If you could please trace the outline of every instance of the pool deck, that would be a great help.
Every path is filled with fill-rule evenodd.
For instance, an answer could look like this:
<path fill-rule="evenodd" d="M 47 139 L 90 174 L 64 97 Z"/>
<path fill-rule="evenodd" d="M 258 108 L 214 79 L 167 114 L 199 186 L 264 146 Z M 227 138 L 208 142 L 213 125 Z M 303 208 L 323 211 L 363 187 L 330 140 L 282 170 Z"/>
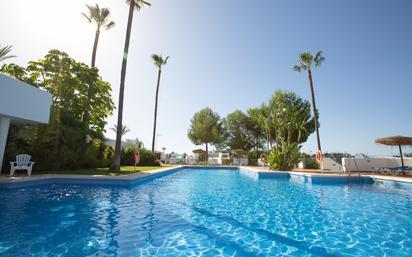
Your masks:
<path fill-rule="evenodd" d="M 161 176 L 170 172 L 176 171 L 185 167 L 192 168 L 202 168 L 203 166 L 189 166 L 177 165 L 175 166 L 146 171 L 137 173 L 122 175 L 111 176 L 107 175 L 78 175 L 48 174 L 34 175 L 30 177 L 26 176 L 19 176 L 15 177 L 1 176 L 0 179 L 0 188 L 13 188 L 24 187 L 27 185 L 39 185 L 51 183 L 91 184 L 110 185 L 127 185 L 150 178 Z M 287 172 L 281 171 L 274 171 L 264 167 L 241 166 L 239 168 L 255 174 L 256 175 L 291 175 L 318 178 L 334 178 L 347 178 L 360 177 L 371 178 L 375 180 L 380 180 L 398 182 L 412 183 L 412 177 L 408 176 L 401 176 L 379 175 L 364 172 L 348 173 L 340 173 L 328 171 L 310 170 L 303 170 L 301 169 Z M 234 168 L 238 168 L 233 166 L 204 166 L 208 168 L 223 168 L 227 167 Z"/>

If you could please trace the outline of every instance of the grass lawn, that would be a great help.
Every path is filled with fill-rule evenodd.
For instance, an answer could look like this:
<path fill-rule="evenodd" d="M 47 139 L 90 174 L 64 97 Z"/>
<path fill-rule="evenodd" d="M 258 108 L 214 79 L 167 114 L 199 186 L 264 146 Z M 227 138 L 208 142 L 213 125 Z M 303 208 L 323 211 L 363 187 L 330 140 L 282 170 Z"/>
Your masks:
<path fill-rule="evenodd" d="M 95 168 L 85 169 L 73 170 L 51 171 L 43 171 L 33 172 L 34 175 L 39 174 L 52 174 L 81 175 L 109 175 L 113 176 L 120 175 L 124 175 L 136 173 L 141 172 L 169 167 L 170 166 L 137 166 L 136 168 L 133 166 L 122 166 L 121 168 L 121 172 L 119 173 L 114 173 L 110 172 L 108 168 Z"/>

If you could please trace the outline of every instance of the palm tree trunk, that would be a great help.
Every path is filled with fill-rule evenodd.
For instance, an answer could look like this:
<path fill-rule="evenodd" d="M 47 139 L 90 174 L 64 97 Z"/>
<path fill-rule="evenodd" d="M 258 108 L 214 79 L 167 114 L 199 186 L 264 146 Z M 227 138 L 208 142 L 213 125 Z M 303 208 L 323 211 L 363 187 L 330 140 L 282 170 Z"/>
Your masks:
<path fill-rule="evenodd" d="M 308 69 L 308 74 L 310 86 L 312 101 L 312 105 L 314 117 L 314 122 L 316 133 L 317 138 L 317 142 L 318 150 L 321 151 L 321 146 L 319 130 L 318 125 L 317 108 L 316 109 L 315 95 L 314 90 L 312 76 L 311 71 L 312 70 Z"/>
<path fill-rule="evenodd" d="M 119 96 L 118 115 L 117 128 L 123 128 L 122 122 L 123 110 L 124 92 L 126 72 L 127 64 L 127 60 L 130 41 L 132 23 L 133 21 L 133 16 L 135 5 L 135 1 L 130 1 L 130 4 L 126 35 L 122 64 L 120 85 Z M 117 129 L 116 136 L 116 140 L 114 158 L 112 165 L 110 169 L 115 172 L 120 172 L 120 164 L 121 144 L 122 136 L 121 129 Z"/>
<path fill-rule="evenodd" d="M 157 117 L 158 99 L 159 90 L 160 84 L 161 73 L 161 69 L 159 67 L 158 75 L 157 86 L 156 90 L 155 103 L 154 120 L 153 132 L 152 147 L 152 151 L 154 154 L 155 150 L 155 141 L 156 133 Z"/>
<path fill-rule="evenodd" d="M 100 31 L 98 28 L 96 31 L 94 43 L 93 48 L 91 64 L 91 67 L 95 67 L 96 58 L 98 42 L 99 41 Z"/>

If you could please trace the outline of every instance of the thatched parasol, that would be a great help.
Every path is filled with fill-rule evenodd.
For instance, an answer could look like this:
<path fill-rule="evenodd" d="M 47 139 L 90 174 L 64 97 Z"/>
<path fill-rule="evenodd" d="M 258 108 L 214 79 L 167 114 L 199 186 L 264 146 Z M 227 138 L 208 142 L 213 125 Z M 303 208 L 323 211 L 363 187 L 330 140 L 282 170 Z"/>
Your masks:
<path fill-rule="evenodd" d="M 201 149 L 196 149 L 192 151 L 193 153 L 198 154 L 206 154 L 206 151 Z"/>
<path fill-rule="evenodd" d="M 246 157 L 248 156 L 248 152 L 242 149 L 234 149 L 236 150 L 232 150 L 231 153 L 236 156 Z"/>
<path fill-rule="evenodd" d="M 399 148 L 402 166 L 403 171 L 405 168 L 403 157 L 402 149 L 401 145 L 406 145 L 411 146 L 412 144 L 412 137 L 398 136 L 394 136 L 390 137 L 382 138 L 375 139 L 375 143 L 380 144 L 392 146 L 398 146 Z"/>

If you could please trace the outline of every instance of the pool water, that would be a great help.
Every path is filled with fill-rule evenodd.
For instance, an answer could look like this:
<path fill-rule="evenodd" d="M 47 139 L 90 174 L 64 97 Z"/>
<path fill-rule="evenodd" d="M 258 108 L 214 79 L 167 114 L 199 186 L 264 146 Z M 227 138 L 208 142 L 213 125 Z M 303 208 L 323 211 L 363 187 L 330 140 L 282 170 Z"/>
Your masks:
<path fill-rule="evenodd" d="M 299 177 L 271 177 L 255 179 L 236 169 L 184 169 L 174 173 L 128 187 L 114 186 L 110 187 L 79 185 L 47 185 L 22 189 L 0 189 L 0 255 L 5 256 L 398 256 L 412 256 L 412 189 L 371 183 L 312 183 Z"/>

